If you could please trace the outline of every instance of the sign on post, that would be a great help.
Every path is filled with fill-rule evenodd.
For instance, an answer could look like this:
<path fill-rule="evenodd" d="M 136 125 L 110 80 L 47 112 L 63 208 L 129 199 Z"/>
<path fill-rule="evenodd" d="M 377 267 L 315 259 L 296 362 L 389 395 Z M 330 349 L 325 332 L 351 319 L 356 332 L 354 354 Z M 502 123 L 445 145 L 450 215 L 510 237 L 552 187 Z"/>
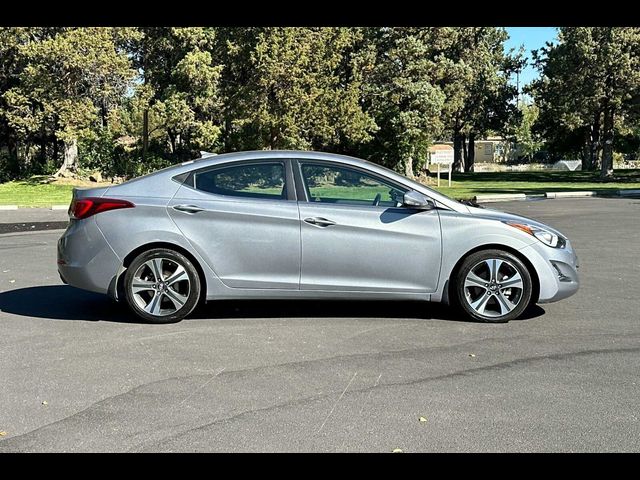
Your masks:
<path fill-rule="evenodd" d="M 448 165 L 448 186 L 451 187 L 452 175 L 452 165 L 454 161 L 454 154 L 453 149 L 449 150 L 439 150 L 431 151 L 430 160 L 430 164 L 437 164 L 437 182 L 438 188 L 440 185 L 440 165 L 443 164 Z"/>

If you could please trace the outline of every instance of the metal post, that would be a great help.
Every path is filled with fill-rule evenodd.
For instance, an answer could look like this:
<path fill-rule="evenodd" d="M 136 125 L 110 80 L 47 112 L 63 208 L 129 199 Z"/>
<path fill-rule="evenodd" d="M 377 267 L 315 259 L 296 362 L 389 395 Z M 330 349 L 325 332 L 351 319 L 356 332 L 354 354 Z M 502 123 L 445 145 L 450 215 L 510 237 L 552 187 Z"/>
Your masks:
<path fill-rule="evenodd" d="M 451 187 L 452 185 L 452 179 L 451 181 L 452 173 L 452 163 L 449 163 L 449 169 L 448 186 Z"/>
<path fill-rule="evenodd" d="M 440 187 L 440 163 L 438 163 L 437 166 L 437 186 Z"/>

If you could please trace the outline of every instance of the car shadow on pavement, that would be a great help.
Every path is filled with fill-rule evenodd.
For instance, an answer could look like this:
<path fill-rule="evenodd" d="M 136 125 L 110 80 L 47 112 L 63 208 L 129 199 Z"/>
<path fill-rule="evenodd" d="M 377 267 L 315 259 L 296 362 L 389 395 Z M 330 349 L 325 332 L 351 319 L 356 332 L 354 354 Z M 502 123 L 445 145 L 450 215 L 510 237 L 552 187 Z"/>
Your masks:
<path fill-rule="evenodd" d="M 117 304 L 105 295 L 86 291 L 65 285 L 49 285 L 23 288 L 0 293 L 0 311 L 20 316 L 64 320 L 105 321 L 127 323 L 135 323 L 139 320 L 122 305 Z"/>
<path fill-rule="evenodd" d="M 214 318 L 218 319 L 229 318 L 311 318 L 315 317 L 326 318 L 372 318 L 427 319 L 477 323 L 467 319 L 455 309 L 440 303 L 413 301 L 316 300 L 224 300 L 209 303 L 202 305 L 193 312 L 189 318 L 194 319 Z M 538 304 L 528 308 L 518 320 L 526 320 L 536 318 L 546 313 Z"/>
<path fill-rule="evenodd" d="M 374 301 L 292 300 L 224 300 L 212 302 L 200 306 L 186 319 L 230 319 L 253 318 L 316 318 L 342 318 L 346 317 L 369 318 L 429 319 L 462 322 L 470 322 L 454 309 L 442 304 L 416 301 Z M 48 285 L 50 286 L 29 287 L 0 293 L 0 311 L 20 316 L 61 320 L 101 321 L 124 323 L 145 323 L 130 312 L 124 304 L 119 304 L 111 300 L 105 295 L 90 292 L 63 285 Z M 544 309 L 536 305 L 528 308 L 519 320 L 525 320 L 539 317 L 545 313 Z"/>

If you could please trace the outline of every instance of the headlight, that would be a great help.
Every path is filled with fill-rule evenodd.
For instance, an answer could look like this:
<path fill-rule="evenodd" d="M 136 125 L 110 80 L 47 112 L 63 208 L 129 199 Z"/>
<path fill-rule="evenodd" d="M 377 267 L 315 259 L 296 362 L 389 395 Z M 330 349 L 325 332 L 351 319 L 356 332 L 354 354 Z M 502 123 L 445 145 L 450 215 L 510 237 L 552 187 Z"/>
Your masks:
<path fill-rule="evenodd" d="M 566 245 L 566 240 L 562 237 L 540 227 L 532 225 L 505 221 L 504 223 L 520 230 L 533 236 L 548 246 L 555 248 L 564 248 Z"/>

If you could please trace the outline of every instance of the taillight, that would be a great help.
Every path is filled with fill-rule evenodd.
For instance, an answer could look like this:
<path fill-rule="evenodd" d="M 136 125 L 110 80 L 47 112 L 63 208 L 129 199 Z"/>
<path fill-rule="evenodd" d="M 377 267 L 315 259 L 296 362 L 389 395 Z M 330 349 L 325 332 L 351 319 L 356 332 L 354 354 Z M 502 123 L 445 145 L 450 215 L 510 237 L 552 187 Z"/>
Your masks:
<path fill-rule="evenodd" d="M 83 219 L 99 213 L 111 210 L 125 208 L 132 208 L 136 205 L 132 203 L 124 200 L 98 197 L 86 197 L 86 198 L 73 199 L 69 209 L 69 216 L 74 219 Z"/>

